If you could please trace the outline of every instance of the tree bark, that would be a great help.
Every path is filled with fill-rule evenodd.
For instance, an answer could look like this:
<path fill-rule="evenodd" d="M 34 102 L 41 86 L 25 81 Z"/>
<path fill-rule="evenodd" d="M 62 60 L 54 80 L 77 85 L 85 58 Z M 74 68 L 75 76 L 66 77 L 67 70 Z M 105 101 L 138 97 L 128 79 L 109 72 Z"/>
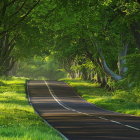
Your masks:
<path fill-rule="evenodd" d="M 101 58 L 100 61 L 102 65 L 102 67 L 105 73 L 112 78 L 112 79 L 117 81 L 122 79 L 122 76 L 115 73 L 111 70 L 107 64 L 101 49 L 98 50 L 98 51 L 100 55 Z"/>
<path fill-rule="evenodd" d="M 125 66 L 126 62 L 126 60 L 125 56 L 127 55 L 128 48 L 128 44 L 125 44 L 123 48 L 118 57 L 118 65 L 119 73 L 122 77 L 127 70 L 127 67 Z"/>

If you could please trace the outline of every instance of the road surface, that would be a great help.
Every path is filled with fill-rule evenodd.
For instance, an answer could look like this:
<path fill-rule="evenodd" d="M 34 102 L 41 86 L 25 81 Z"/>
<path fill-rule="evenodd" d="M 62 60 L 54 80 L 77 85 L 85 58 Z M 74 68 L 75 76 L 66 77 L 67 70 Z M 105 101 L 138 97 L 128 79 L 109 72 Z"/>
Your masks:
<path fill-rule="evenodd" d="M 122 114 L 109 111 L 100 108 L 93 104 L 91 104 L 87 102 L 78 96 L 75 92 L 72 87 L 68 86 L 66 83 L 58 81 L 44 81 L 39 80 L 35 81 L 28 81 L 27 84 L 27 91 L 30 103 L 31 103 L 37 113 L 45 120 L 70 140 L 140 140 L 140 117 Z"/>

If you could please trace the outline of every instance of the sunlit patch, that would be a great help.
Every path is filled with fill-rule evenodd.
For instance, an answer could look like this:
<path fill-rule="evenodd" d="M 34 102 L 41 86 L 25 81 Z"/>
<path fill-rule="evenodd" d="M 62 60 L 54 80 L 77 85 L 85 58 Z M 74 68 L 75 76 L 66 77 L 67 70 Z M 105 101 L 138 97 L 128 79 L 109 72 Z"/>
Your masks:
<path fill-rule="evenodd" d="M 19 78 L 13 77 L 15 78 L 8 78 L 8 80 L 0 80 L 4 83 L 0 88 L 0 140 L 34 140 L 35 138 L 38 140 L 40 139 L 41 140 L 47 137 L 49 139 L 61 140 L 62 138 L 58 135 L 56 131 L 55 131 L 47 125 L 35 114 L 33 109 L 28 103 L 25 92 L 25 82 L 26 78 Z"/>
<path fill-rule="evenodd" d="M 109 92 L 102 88 L 99 87 L 101 86 L 97 83 L 93 83 L 85 81 L 83 81 L 79 79 L 62 79 L 71 85 L 73 87 L 74 87 L 78 94 L 80 95 L 86 100 L 91 103 L 95 104 L 100 107 L 105 108 L 105 109 L 114 111 L 122 113 L 131 114 L 140 116 L 140 104 L 139 104 L 135 102 L 131 102 L 127 100 L 127 101 L 125 100 L 126 98 L 119 97 L 115 95 L 111 92 Z"/>

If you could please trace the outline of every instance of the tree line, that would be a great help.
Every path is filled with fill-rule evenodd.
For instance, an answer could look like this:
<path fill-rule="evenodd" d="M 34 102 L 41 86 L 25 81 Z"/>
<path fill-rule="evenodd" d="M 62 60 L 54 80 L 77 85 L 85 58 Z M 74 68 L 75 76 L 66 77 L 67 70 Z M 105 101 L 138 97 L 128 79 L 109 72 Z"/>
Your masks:
<path fill-rule="evenodd" d="M 28 1 L 24 0 L 21 1 L 17 0 L 2 0 L 0 3 L 0 51 L 1 52 L 0 59 L 0 71 L 1 75 L 7 74 L 12 68 L 18 59 L 23 59 L 37 55 L 44 57 L 51 55 L 59 64 L 72 78 L 82 78 L 86 80 L 93 80 L 98 82 L 103 86 L 107 87 L 110 81 L 121 81 L 125 79 L 129 87 L 139 83 L 140 77 L 140 71 L 139 73 L 140 66 L 139 62 L 140 58 L 140 1 L 138 0 L 66 0 L 68 1 L 62 0 L 32 0 Z"/>

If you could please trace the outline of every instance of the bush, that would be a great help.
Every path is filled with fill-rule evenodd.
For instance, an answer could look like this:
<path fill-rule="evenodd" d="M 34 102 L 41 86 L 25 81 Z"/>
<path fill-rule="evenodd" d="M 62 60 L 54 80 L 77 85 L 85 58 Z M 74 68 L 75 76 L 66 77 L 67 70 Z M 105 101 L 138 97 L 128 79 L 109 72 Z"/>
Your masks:
<path fill-rule="evenodd" d="M 121 98 L 127 101 L 132 102 L 140 103 L 140 88 L 138 87 L 136 87 L 130 90 L 117 90 L 113 93 L 116 98 Z"/>

